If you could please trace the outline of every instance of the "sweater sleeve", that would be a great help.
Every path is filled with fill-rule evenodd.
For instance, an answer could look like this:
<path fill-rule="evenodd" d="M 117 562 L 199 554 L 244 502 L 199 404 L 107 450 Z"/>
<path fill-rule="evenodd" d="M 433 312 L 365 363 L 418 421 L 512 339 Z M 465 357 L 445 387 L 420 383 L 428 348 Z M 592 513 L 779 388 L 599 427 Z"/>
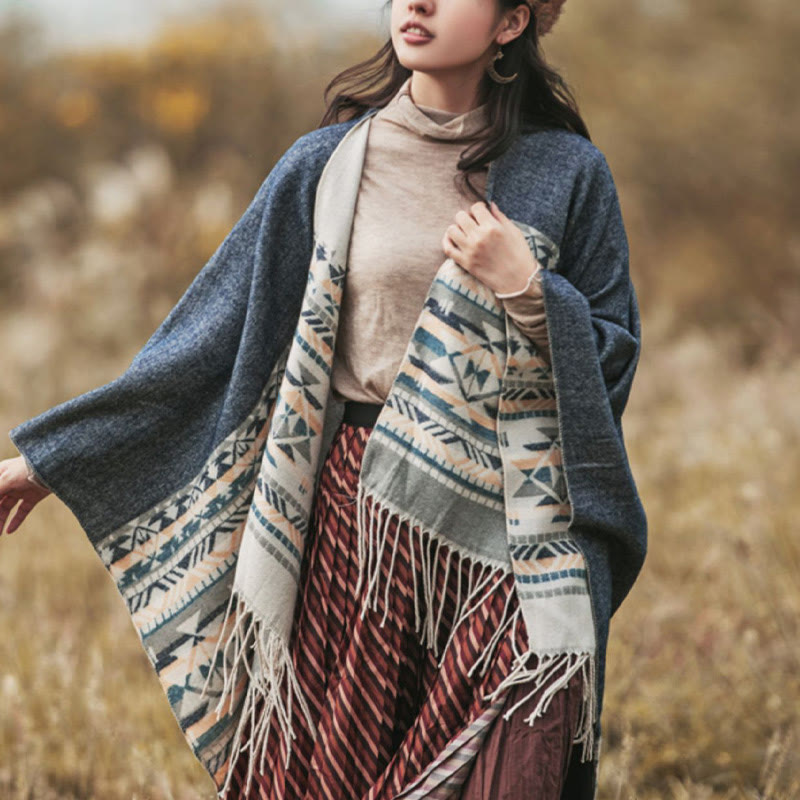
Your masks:
<path fill-rule="evenodd" d="M 594 588 L 602 591 L 603 617 L 613 615 L 630 590 L 642 566 L 647 549 L 647 517 L 635 485 L 624 442 L 622 421 L 641 351 L 641 325 L 637 296 L 630 276 L 628 242 L 616 187 L 605 157 L 599 154 L 588 164 L 576 184 L 557 269 L 544 271 L 542 275 L 552 345 L 551 354 L 560 414 L 563 420 L 562 453 L 566 479 L 574 497 L 584 498 L 580 507 L 574 509 L 574 532 L 584 548 L 594 550 L 596 563 L 607 560 L 610 571 L 610 591 L 596 582 Z M 606 503 L 605 498 L 614 495 L 616 502 Z"/>
<path fill-rule="evenodd" d="M 550 364 L 550 349 L 548 337 L 547 320 L 541 286 L 535 279 L 524 293 L 515 297 L 499 299 L 505 310 L 515 323 L 522 333 L 535 343 L 546 361 Z"/>
<path fill-rule="evenodd" d="M 553 283 L 561 283 L 558 291 L 579 295 L 581 302 L 587 306 L 592 327 L 597 358 L 607 394 L 608 404 L 618 431 L 621 417 L 626 406 L 641 350 L 641 329 L 637 295 L 631 280 L 629 268 L 629 247 L 616 185 L 605 157 L 600 153 L 585 176 L 574 199 L 574 206 L 561 252 L 563 276 L 560 271 L 543 277 Z"/>

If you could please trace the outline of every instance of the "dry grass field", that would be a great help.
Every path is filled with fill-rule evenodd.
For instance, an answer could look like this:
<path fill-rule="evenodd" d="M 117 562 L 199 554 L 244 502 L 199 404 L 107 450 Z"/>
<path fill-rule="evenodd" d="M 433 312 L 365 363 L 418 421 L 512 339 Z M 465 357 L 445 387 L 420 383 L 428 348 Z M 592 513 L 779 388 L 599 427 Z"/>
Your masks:
<path fill-rule="evenodd" d="M 642 575 L 612 621 L 607 668 L 600 800 L 794 800 L 800 797 L 800 406 L 800 234 L 793 209 L 800 207 L 800 104 L 797 62 L 800 16 L 790 0 L 709 0 L 699 9 L 679 1 L 611 0 L 600 8 L 572 0 L 545 51 L 573 87 L 596 144 L 605 152 L 617 181 L 631 245 L 631 266 L 642 312 L 643 353 L 624 423 L 626 443 L 649 522 L 649 552 Z M 0 31 L 0 330 L 3 341 L 0 422 L 5 430 L 57 403 L 113 379 L 123 370 L 230 228 L 281 151 L 320 119 L 322 87 L 336 71 L 373 51 L 377 40 L 357 35 L 332 47 L 322 32 L 278 55 L 276 33 L 233 14 L 167 32 L 147 49 L 77 53 L 41 62 L 27 59 L 29 28 L 13 24 Z M 188 750 L 116 589 L 76 521 L 56 498 L 47 498 L 16 534 L 0 537 L 0 799 L 5 800 L 213 800 L 212 782 Z M 17 455 L 7 440 L 0 457 Z"/>

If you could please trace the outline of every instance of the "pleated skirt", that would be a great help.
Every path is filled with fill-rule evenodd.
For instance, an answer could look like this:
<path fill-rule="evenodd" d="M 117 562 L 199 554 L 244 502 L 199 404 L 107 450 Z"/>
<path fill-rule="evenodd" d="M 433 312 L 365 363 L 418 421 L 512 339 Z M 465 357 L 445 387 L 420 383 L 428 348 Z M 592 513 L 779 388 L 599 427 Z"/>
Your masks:
<path fill-rule="evenodd" d="M 502 712 L 532 693 L 531 685 L 515 684 L 494 700 L 485 699 L 512 670 L 514 636 L 518 652 L 528 649 L 523 625 L 508 626 L 482 668 L 470 671 L 498 629 L 507 603 L 516 604 L 513 573 L 508 575 L 457 628 L 445 651 L 455 617 L 458 568 L 445 569 L 447 546 L 438 547 L 435 592 L 440 613 L 438 657 L 415 629 L 415 577 L 418 583 L 423 569 L 420 550 L 408 551 L 409 536 L 390 524 L 382 558 L 392 583 L 376 609 L 365 605 L 366 581 L 358 588 L 359 558 L 356 499 L 361 460 L 372 426 L 342 421 L 322 465 L 301 572 L 302 600 L 296 607 L 291 646 L 294 669 L 315 724 L 310 728 L 304 714 L 294 711 L 290 759 L 277 719 L 271 721 L 264 768 L 248 776 L 249 751 L 239 753 L 228 798 L 271 800 L 388 800 L 399 797 L 444 800 L 560 800 L 571 755 L 571 743 L 578 729 L 583 688 L 581 670 L 573 675 L 568 686 L 554 695 L 544 715 L 531 726 L 524 720 L 540 699 L 538 691 L 522 702 L 507 721 Z M 455 560 L 466 573 L 469 562 Z"/>

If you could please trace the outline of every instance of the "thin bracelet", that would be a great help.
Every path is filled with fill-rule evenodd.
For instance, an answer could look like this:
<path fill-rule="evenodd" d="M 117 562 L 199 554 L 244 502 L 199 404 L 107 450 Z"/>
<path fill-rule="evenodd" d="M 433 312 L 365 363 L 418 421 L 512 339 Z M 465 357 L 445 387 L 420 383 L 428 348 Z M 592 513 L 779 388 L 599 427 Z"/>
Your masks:
<path fill-rule="evenodd" d="M 533 272 L 529 277 L 524 288 L 516 292 L 504 293 L 495 293 L 496 298 L 504 299 L 519 296 L 527 292 L 531 284 L 531 283 L 541 270 L 541 264 L 537 261 L 536 269 Z M 536 278 L 537 282 L 541 283 L 541 278 Z"/>

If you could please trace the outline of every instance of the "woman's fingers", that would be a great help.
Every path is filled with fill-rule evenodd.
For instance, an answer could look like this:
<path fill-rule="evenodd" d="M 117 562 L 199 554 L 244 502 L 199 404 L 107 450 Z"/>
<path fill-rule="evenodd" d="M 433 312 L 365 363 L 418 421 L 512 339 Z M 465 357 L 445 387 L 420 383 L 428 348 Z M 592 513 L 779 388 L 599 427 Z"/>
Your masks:
<path fill-rule="evenodd" d="M 531 254 L 527 243 L 521 232 L 498 207 L 493 201 L 490 206 L 483 202 L 471 204 L 469 210 L 460 209 L 455 213 L 454 221 L 446 230 L 442 239 L 442 248 L 445 254 L 461 267 L 489 286 L 511 282 L 505 273 L 520 261 L 519 251 L 524 259 Z"/>
<path fill-rule="evenodd" d="M 467 238 L 461 228 L 455 224 L 451 224 L 446 230 L 445 235 L 455 247 L 461 249 L 467 244 Z"/>
<path fill-rule="evenodd" d="M 483 202 L 476 202 L 471 208 L 471 212 L 478 225 L 484 224 L 487 225 L 491 225 L 498 224 L 500 221 L 492 212 L 490 208 Z"/>
<path fill-rule="evenodd" d="M 509 219 L 494 201 L 491 201 L 490 207 L 489 209 L 493 216 L 497 219 L 502 223 L 509 222 Z"/>
<path fill-rule="evenodd" d="M 16 492 L 3 492 L 0 488 L 0 534 L 4 530 L 5 524 L 11 511 L 16 504 L 19 498 L 16 496 Z"/>
<path fill-rule="evenodd" d="M 464 254 L 462 248 L 467 243 L 466 238 L 462 230 L 455 224 L 451 224 L 445 231 L 441 242 L 442 250 L 447 257 L 452 259 L 455 263 L 463 268 Z"/>
<path fill-rule="evenodd" d="M 35 502 L 28 498 L 23 498 L 18 506 L 5 532 L 10 534 L 17 530 L 35 504 Z M 5 518 L 1 524 L 5 524 Z M 2 527 L 0 524 L 0 530 Z"/>
<path fill-rule="evenodd" d="M 29 490 L 12 490 L 4 494 L 0 500 L 0 535 L 4 531 L 9 534 L 17 530 L 36 504 L 48 494 L 33 488 Z M 14 512 L 6 529 L 6 523 L 13 510 Z"/>
<path fill-rule="evenodd" d="M 469 234 L 478 224 L 475 218 L 469 213 L 462 209 L 460 209 L 455 213 L 454 220 L 455 224 L 459 226 L 465 234 Z"/>

